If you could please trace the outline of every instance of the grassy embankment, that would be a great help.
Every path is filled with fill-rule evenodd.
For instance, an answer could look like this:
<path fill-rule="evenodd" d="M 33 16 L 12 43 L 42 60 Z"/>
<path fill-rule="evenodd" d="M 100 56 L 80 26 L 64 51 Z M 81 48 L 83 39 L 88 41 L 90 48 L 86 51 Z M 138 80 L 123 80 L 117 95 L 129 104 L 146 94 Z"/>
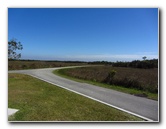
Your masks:
<path fill-rule="evenodd" d="M 8 95 L 8 107 L 18 109 L 20 110 L 13 116 L 9 117 L 9 121 L 142 121 L 142 119 L 118 110 L 108 106 L 92 100 L 74 93 L 47 83 L 40 80 L 27 75 L 17 74 L 9 74 Z"/>
<path fill-rule="evenodd" d="M 150 99 L 158 100 L 158 69 L 156 68 L 152 69 L 148 69 L 128 68 L 116 67 L 106 66 L 101 66 L 97 67 L 88 67 L 69 69 L 63 69 L 54 71 L 54 73 L 63 77 L 71 79 L 76 81 L 89 83 L 95 85 L 120 91 L 123 92 L 139 96 L 146 97 Z M 112 83 L 113 84 L 109 84 L 105 82 L 105 80 L 107 77 L 109 73 L 109 71 L 113 71 L 111 70 L 116 71 L 115 75 L 110 83 Z"/>

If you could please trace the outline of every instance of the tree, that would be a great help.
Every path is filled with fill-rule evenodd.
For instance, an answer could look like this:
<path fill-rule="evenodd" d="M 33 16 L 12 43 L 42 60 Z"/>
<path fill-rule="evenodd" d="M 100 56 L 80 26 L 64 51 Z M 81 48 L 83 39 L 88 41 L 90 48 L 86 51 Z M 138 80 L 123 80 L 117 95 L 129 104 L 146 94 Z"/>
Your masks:
<path fill-rule="evenodd" d="M 148 57 L 145 56 L 141 58 L 143 59 L 144 60 Z"/>
<path fill-rule="evenodd" d="M 17 42 L 17 40 L 15 39 L 11 39 L 13 40 L 8 41 L 8 59 L 19 59 L 21 57 L 21 53 L 18 53 L 17 55 L 16 50 L 22 50 L 23 48 L 22 44 L 20 43 L 22 42 Z"/>

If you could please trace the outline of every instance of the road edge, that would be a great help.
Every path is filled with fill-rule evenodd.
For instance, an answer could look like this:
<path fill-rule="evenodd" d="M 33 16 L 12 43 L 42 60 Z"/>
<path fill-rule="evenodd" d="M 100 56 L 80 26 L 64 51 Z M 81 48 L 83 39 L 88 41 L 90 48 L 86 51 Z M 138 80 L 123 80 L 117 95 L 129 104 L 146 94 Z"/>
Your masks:
<path fill-rule="evenodd" d="M 83 96 L 93 100 L 101 103 L 114 108 L 119 110 L 130 114 L 136 116 L 145 120 L 146 120 L 145 123 L 146 121 L 151 122 L 159 122 L 157 121 L 153 121 L 153 120 L 148 118 L 135 113 L 121 108 L 113 105 L 111 104 L 109 104 L 100 100 L 97 99 L 89 96 L 81 93 L 73 90 L 65 87 L 58 84 L 56 84 L 41 78 L 30 74 L 27 75 L 29 75 L 36 78 L 51 84 L 54 85 L 55 85 L 62 88 L 75 93 Z M 143 122 L 142 120 L 141 122 Z"/>

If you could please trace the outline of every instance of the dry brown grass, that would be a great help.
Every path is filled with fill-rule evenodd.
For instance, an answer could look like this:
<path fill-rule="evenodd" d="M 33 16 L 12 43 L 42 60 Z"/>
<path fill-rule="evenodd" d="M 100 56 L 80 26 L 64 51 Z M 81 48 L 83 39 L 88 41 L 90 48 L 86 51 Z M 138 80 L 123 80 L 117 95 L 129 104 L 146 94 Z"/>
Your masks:
<path fill-rule="evenodd" d="M 112 81 L 110 84 L 123 86 L 126 87 L 131 88 L 135 88 L 141 90 L 145 90 L 155 93 L 159 92 L 158 91 L 158 70 L 157 68 L 151 69 L 146 69 L 130 68 L 118 67 L 104 66 L 100 66 L 98 67 L 86 67 L 71 69 L 63 70 L 64 74 L 74 77 L 82 79 L 95 81 L 100 82 L 104 82 L 108 75 L 111 70 L 115 70 L 116 72 L 116 73 Z"/>
<path fill-rule="evenodd" d="M 83 65 L 86 63 L 80 63 L 64 62 L 56 62 L 40 61 L 8 61 L 8 69 L 10 70 L 14 70 L 29 69 L 44 68 L 60 67 L 69 66 L 79 65 Z"/>

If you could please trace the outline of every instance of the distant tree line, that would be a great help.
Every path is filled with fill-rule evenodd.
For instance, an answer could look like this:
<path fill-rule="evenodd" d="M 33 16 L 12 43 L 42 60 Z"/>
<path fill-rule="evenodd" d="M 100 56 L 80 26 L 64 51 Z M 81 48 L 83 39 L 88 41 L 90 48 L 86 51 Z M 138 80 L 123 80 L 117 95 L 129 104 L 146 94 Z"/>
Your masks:
<path fill-rule="evenodd" d="M 158 68 L 158 59 L 152 59 L 150 60 L 145 60 L 139 61 L 141 60 L 136 60 L 129 62 L 124 62 L 120 61 L 114 62 L 101 61 L 89 62 L 89 64 L 97 64 L 112 65 L 114 67 L 125 67 L 140 68 L 147 69 L 154 68 Z"/>
<path fill-rule="evenodd" d="M 66 63 L 88 63 L 84 61 L 66 61 L 52 60 L 41 60 L 27 59 L 19 59 L 19 61 L 27 61 L 31 62 L 36 61 L 41 62 L 39 61 L 44 62 L 58 62 L 61 63 L 59 62 Z M 15 61 L 15 59 L 11 59 L 12 62 L 12 60 Z"/>
<path fill-rule="evenodd" d="M 56 60 L 48 61 L 44 60 L 46 61 L 42 60 L 29 60 L 21 59 L 18 61 L 27 61 L 31 62 L 36 61 L 47 62 L 54 63 L 52 62 L 71 63 L 80 63 L 87 64 L 102 65 L 110 65 L 114 67 L 125 67 L 138 68 L 147 69 L 154 68 L 158 68 L 158 59 L 145 60 L 139 61 L 141 60 L 136 60 L 129 62 L 125 62 L 119 61 L 115 62 L 101 61 L 88 62 L 82 61 L 60 61 Z M 16 59 L 12 59 L 10 60 L 14 60 Z"/>
<path fill-rule="evenodd" d="M 151 60 L 147 60 L 141 61 L 137 60 L 133 61 L 130 63 L 129 62 L 129 67 L 140 68 L 148 69 L 149 68 L 158 68 L 158 59 L 153 59 Z"/>
<path fill-rule="evenodd" d="M 112 65 L 113 63 L 114 62 L 102 61 L 94 61 L 92 62 L 88 62 L 88 64 L 103 65 Z"/>

